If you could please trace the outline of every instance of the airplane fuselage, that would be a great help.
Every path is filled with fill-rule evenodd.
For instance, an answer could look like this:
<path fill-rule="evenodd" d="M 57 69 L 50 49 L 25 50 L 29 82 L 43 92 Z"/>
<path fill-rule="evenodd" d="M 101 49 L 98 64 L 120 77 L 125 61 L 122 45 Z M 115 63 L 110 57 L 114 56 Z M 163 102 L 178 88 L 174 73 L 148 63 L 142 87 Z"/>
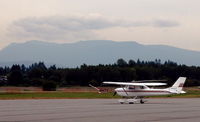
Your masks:
<path fill-rule="evenodd" d="M 174 94 L 169 91 L 171 90 L 166 89 L 150 89 L 152 88 L 146 89 L 130 89 L 126 87 L 122 88 L 116 88 L 115 91 L 119 96 L 125 97 L 129 97 L 142 96 L 152 96 L 165 95 Z"/>

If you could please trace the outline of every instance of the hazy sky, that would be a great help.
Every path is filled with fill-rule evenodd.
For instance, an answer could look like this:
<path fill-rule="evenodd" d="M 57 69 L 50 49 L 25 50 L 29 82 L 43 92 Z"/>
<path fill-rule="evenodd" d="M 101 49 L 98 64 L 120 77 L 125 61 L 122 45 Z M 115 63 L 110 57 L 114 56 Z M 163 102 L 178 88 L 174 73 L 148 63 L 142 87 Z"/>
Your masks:
<path fill-rule="evenodd" d="M 198 0 L 0 0 L 0 49 L 13 42 L 23 42 L 31 40 L 38 40 L 61 43 L 66 42 L 74 42 L 82 40 L 92 40 L 101 39 L 119 41 L 136 41 L 143 44 L 164 44 L 182 48 L 196 50 L 200 51 L 200 31 L 199 33 L 200 25 L 200 1 Z"/>

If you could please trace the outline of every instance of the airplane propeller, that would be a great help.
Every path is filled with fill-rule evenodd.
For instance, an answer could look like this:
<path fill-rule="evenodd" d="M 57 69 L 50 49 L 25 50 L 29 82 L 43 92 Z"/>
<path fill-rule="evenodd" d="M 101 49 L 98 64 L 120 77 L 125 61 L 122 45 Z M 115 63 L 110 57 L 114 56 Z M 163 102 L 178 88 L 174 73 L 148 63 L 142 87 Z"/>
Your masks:
<path fill-rule="evenodd" d="M 117 92 L 114 92 L 113 96 L 115 96 Z"/>

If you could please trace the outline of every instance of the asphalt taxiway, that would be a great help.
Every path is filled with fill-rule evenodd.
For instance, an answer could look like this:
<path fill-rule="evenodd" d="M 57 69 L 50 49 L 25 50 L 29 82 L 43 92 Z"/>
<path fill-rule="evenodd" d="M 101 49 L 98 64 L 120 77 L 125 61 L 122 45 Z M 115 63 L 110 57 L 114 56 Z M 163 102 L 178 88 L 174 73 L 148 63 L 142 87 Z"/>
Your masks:
<path fill-rule="evenodd" d="M 200 98 L 167 98 L 164 99 L 160 98 L 158 99 L 148 99 L 148 102 L 144 104 L 119 104 L 116 99 L 62 99 L 40 100 L 0 100 L 0 122 L 133 122 L 135 121 L 140 122 L 153 121 L 151 122 L 159 121 L 170 122 L 168 121 L 185 122 L 189 121 L 194 122 L 200 122 Z"/>

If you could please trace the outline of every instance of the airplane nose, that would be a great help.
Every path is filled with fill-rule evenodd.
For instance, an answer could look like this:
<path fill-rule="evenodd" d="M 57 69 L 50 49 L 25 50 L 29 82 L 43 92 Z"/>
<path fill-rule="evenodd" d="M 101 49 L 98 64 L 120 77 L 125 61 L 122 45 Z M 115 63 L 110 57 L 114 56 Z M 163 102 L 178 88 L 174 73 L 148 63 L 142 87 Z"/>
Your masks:
<path fill-rule="evenodd" d="M 113 94 L 119 94 L 117 95 L 122 96 L 122 92 L 121 94 L 122 88 L 117 88 L 113 90 L 116 92 Z"/>
<path fill-rule="evenodd" d="M 117 88 L 113 91 L 117 92 L 121 89 L 119 88 Z"/>
<path fill-rule="evenodd" d="M 113 95 L 114 97 L 117 93 L 117 88 L 113 90 L 115 91 Z"/>

